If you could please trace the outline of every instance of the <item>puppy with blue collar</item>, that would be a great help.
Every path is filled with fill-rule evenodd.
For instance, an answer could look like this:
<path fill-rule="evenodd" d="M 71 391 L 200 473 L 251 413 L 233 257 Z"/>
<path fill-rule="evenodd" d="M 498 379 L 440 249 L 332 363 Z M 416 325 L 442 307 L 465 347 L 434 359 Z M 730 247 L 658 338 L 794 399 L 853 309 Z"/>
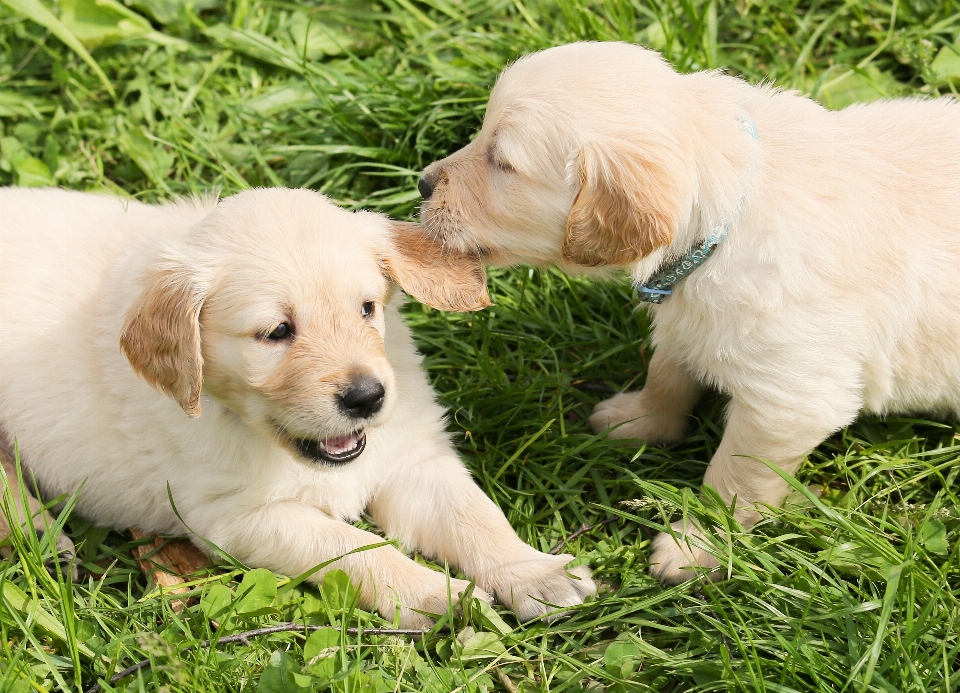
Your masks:
<path fill-rule="evenodd" d="M 639 300 L 651 307 L 655 349 L 644 389 L 600 402 L 589 423 L 612 437 L 661 443 L 679 440 L 687 430 L 689 414 L 706 386 L 730 395 L 725 433 L 703 480 L 736 508 L 736 517 L 746 528 L 756 523 L 764 507 L 781 504 L 789 486 L 771 465 L 792 475 L 812 449 L 864 411 L 881 414 L 925 412 L 955 417 L 960 413 L 960 104 L 953 98 L 890 100 L 833 112 L 795 93 L 754 86 L 716 71 L 679 75 L 656 52 L 624 43 L 575 43 L 527 56 L 505 70 L 492 91 L 482 128 L 473 143 L 424 169 L 422 223 L 444 246 L 481 254 L 490 265 L 556 265 L 569 272 L 604 275 L 620 269 L 632 275 Z M 718 566 L 694 524 L 682 519 L 654 541 L 650 570 L 667 583 L 679 582 Z"/>

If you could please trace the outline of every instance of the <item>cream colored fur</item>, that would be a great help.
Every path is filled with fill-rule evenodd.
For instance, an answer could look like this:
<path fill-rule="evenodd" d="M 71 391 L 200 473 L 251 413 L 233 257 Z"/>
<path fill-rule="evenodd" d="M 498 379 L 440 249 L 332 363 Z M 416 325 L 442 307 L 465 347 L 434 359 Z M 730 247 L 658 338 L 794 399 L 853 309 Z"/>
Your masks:
<path fill-rule="evenodd" d="M 589 423 L 598 431 L 613 426 L 610 436 L 668 443 L 683 437 L 688 415 L 705 385 L 730 395 L 725 433 L 704 477 L 729 503 L 736 499 L 737 517 L 748 528 L 759 518 L 758 507 L 781 504 L 788 485 L 757 457 L 793 474 L 813 447 L 866 411 L 879 414 L 920 412 L 956 417 L 960 412 L 960 105 L 952 98 L 890 100 L 833 112 L 795 93 L 754 86 L 716 72 L 679 75 L 652 51 L 622 43 L 579 43 L 555 48 L 523 58 L 504 72 L 492 93 L 482 129 L 470 145 L 425 169 L 424 179 L 436 189 L 423 208 L 423 224 L 449 247 L 480 250 L 493 264 L 555 264 L 575 273 L 621 267 L 642 283 L 665 263 L 682 256 L 720 225 L 731 223 L 729 235 L 716 254 L 652 310 L 656 350 L 643 391 L 618 395 L 598 405 Z M 658 536 L 650 559 L 652 571 L 668 583 L 688 579 L 691 565 L 716 566 L 714 558 L 685 540 L 683 522 L 677 522 L 678 537 Z M 753 122 L 758 141 L 744 131 Z"/>
<path fill-rule="evenodd" d="M 188 533 L 168 501 L 167 488 L 188 528 L 249 565 L 295 575 L 358 548 L 381 542 L 381 537 L 350 525 L 366 510 L 387 536 L 461 570 L 526 620 L 579 602 L 596 590 L 586 567 L 564 570 L 571 557 L 546 555 L 521 542 L 500 510 L 477 487 L 453 449 L 409 331 L 400 318 L 385 270 L 419 276 L 421 294 L 443 289 L 422 284 L 424 275 L 442 279 L 438 267 L 418 268 L 397 251 L 397 234 L 409 229 L 370 212 L 348 213 L 308 190 L 268 189 L 244 192 L 220 202 L 198 201 L 155 206 L 103 196 L 61 190 L 0 189 L 0 328 L 0 420 L 4 431 L 18 439 L 24 462 L 47 495 L 71 494 L 83 485 L 75 513 L 101 525 L 169 535 Z M 346 570 L 359 588 L 361 603 L 408 627 L 425 627 L 431 620 L 416 611 L 441 613 L 469 584 L 419 565 L 391 545 L 345 556 L 329 567 Z M 356 460 L 336 467 L 299 457 L 286 434 L 322 438 L 350 433 L 359 425 L 339 412 L 334 399 L 357 371 L 375 375 L 387 388 L 382 411 L 362 421 L 368 446 Z M 285 320 L 294 325 L 295 337 L 278 343 L 264 336 Z M 361 316 L 361 305 L 373 301 L 373 315 Z"/>

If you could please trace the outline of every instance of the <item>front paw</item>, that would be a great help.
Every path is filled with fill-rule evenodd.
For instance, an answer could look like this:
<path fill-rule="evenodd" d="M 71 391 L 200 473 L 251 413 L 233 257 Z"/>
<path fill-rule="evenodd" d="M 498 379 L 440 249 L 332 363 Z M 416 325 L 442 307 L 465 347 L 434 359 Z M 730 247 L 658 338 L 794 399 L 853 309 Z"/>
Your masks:
<path fill-rule="evenodd" d="M 579 566 L 568 570 L 564 567 L 574 558 L 570 555 L 554 556 L 536 552 L 534 557 L 500 566 L 488 585 L 499 601 L 509 607 L 522 622 L 545 616 L 550 620 L 563 616 L 567 612 L 557 612 L 557 608 L 575 606 L 583 603 L 585 598 L 596 593 L 597 589 L 588 566 Z"/>
<path fill-rule="evenodd" d="M 589 420 L 590 427 L 597 433 L 616 426 L 609 434 L 610 439 L 641 439 L 651 443 L 664 443 L 675 442 L 682 439 L 687 432 L 687 415 L 663 411 L 647 402 L 648 397 L 642 391 L 619 394 L 597 404 Z"/>
<path fill-rule="evenodd" d="M 671 524 L 677 536 L 662 532 L 654 539 L 650 559 L 650 573 L 664 584 L 678 584 L 695 578 L 718 566 L 719 562 L 713 554 L 706 550 L 707 540 L 700 529 L 688 521 L 681 520 Z M 724 576 L 718 571 L 713 571 L 709 573 L 710 579 L 720 579 Z"/>
<path fill-rule="evenodd" d="M 427 631 L 434 626 L 435 618 L 447 613 L 451 605 L 456 605 L 463 595 L 471 586 L 470 582 L 453 578 L 448 578 L 445 574 L 427 569 L 428 575 L 424 575 L 404 598 L 399 599 L 400 621 L 401 628 Z M 398 603 L 390 599 L 378 609 L 385 618 L 392 619 Z M 472 596 L 489 603 L 493 602 L 493 597 L 474 585 Z"/>

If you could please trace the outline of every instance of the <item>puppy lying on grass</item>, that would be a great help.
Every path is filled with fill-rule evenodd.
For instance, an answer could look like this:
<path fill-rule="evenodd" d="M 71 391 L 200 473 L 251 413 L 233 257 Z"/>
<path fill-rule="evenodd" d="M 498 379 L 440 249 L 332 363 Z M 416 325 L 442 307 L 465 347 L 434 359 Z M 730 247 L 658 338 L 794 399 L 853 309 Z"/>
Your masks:
<path fill-rule="evenodd" d="M 781 504 L 789 486 L 763 459 L 792 474 L 810 451 L 832 433 L 852 422 L 859 411 L 960 413 L 960 103 L 952 99 L 885 101 L 832 112 L 794 93 L 750 85 L 720 73 L 677 74 L 655 52 L 622 43 L 578 43 L 527 56 L 505 71 L 493 89 L 481 132 L 472 143 L 423 171 L 423 224 L 447 248 L 481 253 L 489 263 L 555 265 L 575 273 L 619 267 L 631 273 L 641 300 L 651 303 L 656 347 L 644 389 L 600 402 L 589 421 L 596 431 L 612 427 L 611 437 L 670 443 L 684 436 L 689 415 L 705 385 L 730 395 L 725 432 L 704 479 L 735 507 L 738 520 L 748 528 L 759 519 L 758 507 Z M 651 570 L 668 583 L 691 578 L 690 566 L 715 567 L 718 561 L 696 543 L 698 528 L 681 521 L 654 542 Z"/>
<path fill-rule="evenodd" d="M 579 602 L 596 590 L 586 567 L 564 571 L 572 556 L 545 555 L 520 541 L 499 509 L 475 485 L 451 445 L 410 335 L 401 319 L 390 279 L 426 303 L 443 309 L 472 310 L 486 306 L 485 277 L 479 262 L 465 255 L 440 254 L 415 225 L 396 223 L 374 213 L 349 213 L 307 190 L 266 189 L 244 192 L 215 204 L 208 200 L 155 206 L 66 190 L 1 189 L 0 322 L 0 422 L 9 439 L 17 438 L 24 462 L 47 495 L 71 494 L 83 485 L 75 512 L 101 525 L 175 536 L 191 530 L 248 565 L 293 575 L 383 539 L 347 524 L 365 510 L 386 534 L 475 578 L 477 585 L 527 620 Z M 330 567 L 348 571 L 358 588 L 362 605 L 412 628 L 429 626 L 429 614 L 442 613 L 470 584 L 420 566 L 391 545 L 346 555 Z M 49 517 L 33 519 L 41 529 Z"/>

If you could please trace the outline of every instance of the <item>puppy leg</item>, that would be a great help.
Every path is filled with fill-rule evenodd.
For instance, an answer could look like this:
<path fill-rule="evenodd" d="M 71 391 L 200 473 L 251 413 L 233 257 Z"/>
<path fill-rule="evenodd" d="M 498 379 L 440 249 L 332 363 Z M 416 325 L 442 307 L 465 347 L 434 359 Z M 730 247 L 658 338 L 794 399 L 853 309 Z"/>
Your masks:
<path fill-rule="evenodd" d="M 767 460 L 790 474 L 794 474 L 808 453 L 828 436 L 854 419 L 860 405 L 849 395 L 838 394 L 837 398 L 810 399 L 791 407 L 759 401 L 760 406 L 750 406 L 735 396 L 730 405 L 725 433 L 705 475 L 704 483 L 714 488 L 727 504 L 736 502 L 735 519 L 748 530 L 761 518 L 758 507 L 781 505 L 790 487 L 782 478 L 760 460 Z M 676 537 L 663 532 L 654 539 L 650 560 L 652 573 L 664 582 L 674 584 L 693 578 L 697 574 L 690 567 L 712 568 L 718 565 L 717 559 L 702 547 L 703 537 L 699 528 L 687 517 L 673 524 Z"/>
<path fill-rule="evenodd" d="M 15 462 L 5 450 L 0 449 L 0 461 L 11 492 L 9 512 L 16 515 L 16 520 L 24 529 L 29 523 L 38 537 L 42 537 L 49 527 L 54 526 L 55 520 L 36 498 L 20 485 L 17 475 Z M 77 570 L 74 564 L 75 550 L 73 542 L 65 534 L 58 534 L 55 544 L 57 552 L 56 558 L 48 561 L 46 568 L 53 574 L 58 569 L 71 579 L 77 579 Z M 7 539 L 11 532 L 7 516 L 0 511 L 0 541 Z M 11 547 L 0 547 L 0 557 L 9 558 L 11 554 Z M 27 503 L 26 509 L 21 505 L 25 495 Z"/>
<path fill-rule="evenodd" d="M 344 555 L 364 547 L 384 543 L 384 538 L 329 517 L 313 507 L 293 500 L 276 502 L 238 515 L 236 508 L 222 508 L 206 517 L 215 517 L 212 524 L 205 526 L 203 521 L 186 520 L 195 530 L 233 556 L 249 565 L 264 567 L 289 576 L 296 576 L 334 558 L 343 557 L 312 576 L 311 581 L 319 582 L 328 570 L 341 569 L 349 575 L 358 592 L 360 607 L 367 609 L 374 608 L 389 620 L 393 620 L 399 608 L 401 628 L 428 629 L 434 621 L 418 611 L 434 614 L 446 613 L 450 600 L 455 602 L 469 586 L 469 582 L 448 578 L 443 574 L 416 563 L 391 545 Z M 477 588 L 473 595 L 491 601 L 490 597 Z"/>
<path fill-rule="evenodd" d="M 596 433 L 617 425 L 608 437 L 615 439 L 639 439 L 652 443 L 665 443 L 680 440 L 685 434 L 688 427 L 688 415 L 699 398 L 703 388 L 684 366 L 672 359 L 663 348 L 658 348 L 651 359 L 646 383 L 642 391 L 619 394 L 598 404 L 589 420 L 591 427 Z"/>
<path fill-rule="evenodd" d="M 497 599 L 512 609 L 522 621 L 540 617 L 560 607 L 577 605 L 597 590 L 587 566 L 564 569 L 573 557 L 569 555 L 554 556 L 542 553 L 526 544 L 518 537 L 501 511 L 476 485 L 459 459 L 448 450 L 434 450 L 403 466 L 369 505 L 370 514 L 388 535 L 398 537 L 404 544 L 436 559 L 457 566 L 476 580 L 479 587 L 496 595 Z"/>

